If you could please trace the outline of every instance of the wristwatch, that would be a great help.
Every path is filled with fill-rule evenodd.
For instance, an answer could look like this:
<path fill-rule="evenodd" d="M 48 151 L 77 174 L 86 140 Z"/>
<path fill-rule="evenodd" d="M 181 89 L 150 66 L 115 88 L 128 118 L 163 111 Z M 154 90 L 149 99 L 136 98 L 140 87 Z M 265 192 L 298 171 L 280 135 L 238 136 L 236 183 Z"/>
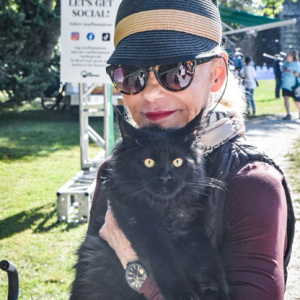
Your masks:
<path fill-rule="evenodd" d="M 131 288 L 137 292 L 139 291 L 143 283 L 144 283 L 148 276 L 148 273 L 145 268 L 140 262 L 136 261 L 134 262 L 132 262 L 128 263 L 126 269 L 125 274 L 127 282 Z"/>

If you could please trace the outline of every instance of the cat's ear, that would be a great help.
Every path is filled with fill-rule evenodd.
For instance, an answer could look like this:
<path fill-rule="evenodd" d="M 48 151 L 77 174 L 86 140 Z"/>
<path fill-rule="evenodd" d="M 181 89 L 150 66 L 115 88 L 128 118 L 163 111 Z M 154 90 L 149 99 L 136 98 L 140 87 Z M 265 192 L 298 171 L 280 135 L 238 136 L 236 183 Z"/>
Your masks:
<path fill-rule="evenodd" d="M 185 138 L 190 138 L 195 139 L 195 137 L 197 134 L 197 132 L 201 130 L 201 122 L 204 110 L 203 108 L 198 115 L 192 120 L 188 123 L 182 128 L 180 130 L 180 134 Z"/>
<path fill-rule="evenodd" d="M 120 111 L 118 108 L 114 107 L 114 111 L 116 114 L 118 121 L 120 132 L 124 142 L 127 143 L 137 143 L 137 139 L 139 135 L 138 129 L 137 129 L 125 120 Z"/>

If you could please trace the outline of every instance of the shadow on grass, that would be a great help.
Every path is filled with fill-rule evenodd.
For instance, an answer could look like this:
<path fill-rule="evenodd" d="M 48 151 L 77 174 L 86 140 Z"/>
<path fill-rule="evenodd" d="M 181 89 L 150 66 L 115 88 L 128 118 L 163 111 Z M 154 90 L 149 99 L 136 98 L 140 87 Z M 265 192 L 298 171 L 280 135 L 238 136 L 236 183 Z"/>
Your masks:
<path fill-rule="evenodd" d="M 19 213 L 0 221 L 0 239 L 7 238 L 15 234 L 20 233 L 28 229 L 32 229 L 33 233 L 43 233 L 51 231 L 52 229 L 60 227 L 60 231 L 68 231 L 81 225 L 81 223 L 61 223 L 57 221 L 56 209 L 56 205 L 54 204 L 49 207 L 49 205 L 46 205 L 31 209 L 27 211 L 23 211 Z"/>
<path fill-rule="evenodd" d="M 270 114 L 266 113 L 265 114 L 249 115 L 246 116 L 246 120 L 250 120 L 259 118 L 264 117 L 268 117 L 275 116 L 275 114 L 269 113 Z"/>
<path fill-rule="evenodd" d="M 80 144 L 79 137 L 79 123 L 71 120 L 68 112 L 55 112 L 39 110 L 34 110 L 32 111 L 0 113 L 0 160 L 14 160 L 21 159 L 25 157 L 33 157 L 47 156 L 52 153 L 59 150 L 71 148 Z M 102 135 L 103 133 L 103 118 L 97 118 L 97 120 L 90 119 L 90 123 L 93 128 Z"/>
<path fill-rule="evenodd" d="M 274 102 L 279 101 L 282 99 L 272 98 L 268 98 L 270 99 L 266 99 L 260 100 L 262 99 L 256 101 L 260 102 L 265 102 L 276 101 Z"/>

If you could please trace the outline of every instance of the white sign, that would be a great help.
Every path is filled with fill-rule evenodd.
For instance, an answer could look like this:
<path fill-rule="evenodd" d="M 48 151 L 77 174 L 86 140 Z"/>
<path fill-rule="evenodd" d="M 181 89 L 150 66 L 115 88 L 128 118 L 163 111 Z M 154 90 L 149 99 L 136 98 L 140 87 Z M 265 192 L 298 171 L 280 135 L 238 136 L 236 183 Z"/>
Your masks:
<path fill-rule="evenodd" d="M 98 83 L 102 84 L 111 82 L 105 70 L 107 61 L 114 49 L 113 37 L 116 14 L 121 0 L 61 0 L 61 81 L 75 83 Z"/>

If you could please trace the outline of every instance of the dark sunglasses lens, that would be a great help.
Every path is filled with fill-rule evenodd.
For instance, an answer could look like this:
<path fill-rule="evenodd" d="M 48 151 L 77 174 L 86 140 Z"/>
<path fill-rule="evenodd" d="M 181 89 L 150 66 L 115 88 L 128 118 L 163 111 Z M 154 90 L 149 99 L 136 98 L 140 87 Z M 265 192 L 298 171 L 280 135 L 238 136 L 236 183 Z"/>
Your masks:
<path fill-rule="evenodd" d="M 186 62 L 181 62 L 183 63 L 179 63 L 168 65 L 161 65 L 159 68 L 158 72 L 158 76 L 162 84 L 162 85 L 171 90 L 175 91 L 179 91 L 185 88 L 189 84 L 192 79 L 193 75 L 193 71 L 192 66 L 190 63 Z"/>
<path fill-rule="evenodd" d="M 134 94 L 139 92 L 144 88 L 146 80 L 146 75 L 145 73 L 140 67 L 136 66 L 122 66 L 115 69 L 113 75 L 115 84 L 118 86 L 121 91 L 126 93 L 129 94 Z"/>

